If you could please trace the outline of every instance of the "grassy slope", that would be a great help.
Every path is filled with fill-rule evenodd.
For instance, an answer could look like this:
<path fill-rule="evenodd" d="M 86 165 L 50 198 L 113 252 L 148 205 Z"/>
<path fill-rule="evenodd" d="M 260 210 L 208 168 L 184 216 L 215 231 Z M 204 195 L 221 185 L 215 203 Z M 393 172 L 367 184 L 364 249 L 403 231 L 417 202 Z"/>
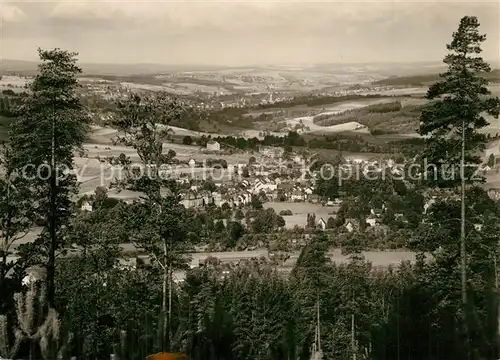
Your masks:
<path fill-rule="evenodd" d="M 315 123 L 322 126 L 331 126 L 351 122 L 357 122 L 368 127 L 372 134 L 401 134 L 414 132 L 418 129 L 419 123 L 419 117 L 424 104 L 410 104 L 401 107 L 401 103 L 398 101 L 393 103 L 383 104 L 379 104 L 366 107 L 345 112 L 340 114 L 327 116 L 319 116 L 314 119 Z"/>

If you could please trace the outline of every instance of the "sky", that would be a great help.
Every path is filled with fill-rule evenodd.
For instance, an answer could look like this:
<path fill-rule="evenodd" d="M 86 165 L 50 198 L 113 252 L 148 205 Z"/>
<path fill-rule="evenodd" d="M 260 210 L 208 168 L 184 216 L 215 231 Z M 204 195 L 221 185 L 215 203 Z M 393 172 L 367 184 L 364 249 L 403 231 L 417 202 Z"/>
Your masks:
<path fill-rule="evenodd" d="M 77 52 L 80 62 L 105 63 L 134 63 L 232 65 L 271 64 L 329 63 L 440 61 L 446 53 L 446 46 L 463 15 L 478 15 L 482 31 L 488 38 L 483 47 L 483 58 L 500 62 L 500 9 L 498 1 L 394 1 L 260 1 L 256 0 L 208 1 L 179 0 L 175 1 L 146 1 L 62 0 L 54 1 L 20 0 L 14 1 L 0 0 L 0 59 L 36 60 L 38 47 L 47 48 L 58 47 Z"/>

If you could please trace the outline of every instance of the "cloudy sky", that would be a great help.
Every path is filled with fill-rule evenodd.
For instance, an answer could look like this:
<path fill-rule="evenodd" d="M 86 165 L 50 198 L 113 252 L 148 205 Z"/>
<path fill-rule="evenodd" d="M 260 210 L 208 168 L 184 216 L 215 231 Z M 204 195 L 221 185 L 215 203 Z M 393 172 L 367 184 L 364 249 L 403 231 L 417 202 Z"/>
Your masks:
<path fill-rule="evenodd" d="M 224 65 L 237 65 L 274 63 L 355 62 L 440 60 L 446 52 L 445 46 L 463 15 L 475 15 L 479 17 L 483 31 L 489 35 L 482 54 L 486 59 L 498 61 L 500 41 L 499 33 L 500 9 L 497 1 L 483 2 L 470 0 L 466 2 L 435 1 L 306 1 L 277 1 L 239 0 L 225 1 L 145 1 L 64 0 L 54 1 L 20 0 L 14 1 L 0 0 L 0 58 L 35 60 L 37 47 L 48 48 L 59 47 L 78 52 L 80 62 L 115 63 L 154 63 L 171 64 L 190 63 Z"/>

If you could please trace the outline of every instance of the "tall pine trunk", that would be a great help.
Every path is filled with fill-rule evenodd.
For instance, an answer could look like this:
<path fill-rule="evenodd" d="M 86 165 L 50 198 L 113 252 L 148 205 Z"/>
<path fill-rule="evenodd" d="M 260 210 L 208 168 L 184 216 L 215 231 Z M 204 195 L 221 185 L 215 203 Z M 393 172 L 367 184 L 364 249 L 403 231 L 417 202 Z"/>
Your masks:
<path fill-rule="evenodd" d="M 163 274 L 163 278 L 162 301 L 162 320 L 161 343 L 162 351 L 167 351 L 167 343 L 168 324 L 169 320 L 168 319 L 167 302 L 168 294 L 167 289 L 169 285 L 168 276 L 169 278 L 169 269 L 167 265 L 167 245 L 165 240 L 164 245 L 164 251 Z"/>
<path fill-rule="evenodd" d="M 48 259 L 47 272 L 47 299 L 49 307 L 54 307 L 55 285 L 55 251 L 57 243 L 56 232 L 57 202 L 57 193 L 56 195 L 57 187 L 56 170 L 55 147 L 55 119 L 53 116 L 52 121 L 51 148 L 50 185 L 50 198 L 49 217 L 50 215 L 49 224 L 50 238 Z"/>
<path fill-rule="evenodd" d="M 351 316 L 351 344 L 352 356 L 352 360 L 356 360 L 356 355 L 357 350 L 356 348 L 355 329 L 355 316 L 353 313 Z"/>
<path fill-rule="evenodd" d="M 497 310 L 496 319 L 496 332 L 495 336 L 496 356 L 497 359 L 500 359 L 500 293 L 498 277 L 497 262 L 497 248 L 493 253 L 494 274 L 495 284 L 496 306 Z"/>
<path fill-rule="evenodd" d="M 12 168 L 22 172 L 28 194 L 32 203 L 40 199 L 40 205 L 34 213 L 45 221 L 41 238 L 47 253 L 46 268 L 47 299 L 49 306 L 54 307 L 55 293 L 55 283 L 56 251 L 60 245 L 58 241 L 60 227 L 69 222 L 71 215 L 70 208 L 72 194 L 78 186 L 78 179 L 71 172 L 74 167 L 74 150 L 81 148 L 90 128 L 90 118 L 81 101 L 79 94 L 80 87 L 78 77 L 82 70 L 76 65 L 76 54 L 55 48 L 51 50 L 38 50 L 40 59 L 39 72 L 31 84 L 29 94 L 25 96 L 15 119 L 10 125 L 9 142 L 13 157 L 11 161 Z M 64 181 L 60 181 L 58 169 L 68 170 Z M 42 178 L 39 170 L 44 169 Z M 48 173 L 44 173 L 47 167 Z"/>
<path fill-rule="evenodd" d="M 168 268 L 168 285 L 169 283 L 168 291 L 168 315 L 167 340 L 167 348 L 170 352 L 171 351 L 172 331 L 172 267 L 171 263 L 169 263 Z"/>
<path fill-rule="evenodd" d="M 466 206 L 465 202 L 466 198 L 465 193 L 466 189 L 465 176 L 465 138 L 466 132 L 465 130 L 466 126 L 465 119 L 462 120 L 461 159 L 461 167 L 460 171 L 461 181 L 461 215 L 460 246 L 461 268 L 461 292 L 462 308 L 463 326 L 465 338 L 465 343 L 466 359 L 470 359 L 470 344 L 468 320 L 467 288 L 467 268 L 465 228 Z"/>
<path fill-rule="evenodd" d="M 465 229 L 465 173 L 464 169 L 465 165 L 465 119 L 462 122 L 462 141 L 461 164 L 461 221 L 460 244 L 461 268 L 461 291 L 462 305 L 465 307 L 467 303 L 466 274 L 466 268 L 467 264 L 466 259 Z"/>

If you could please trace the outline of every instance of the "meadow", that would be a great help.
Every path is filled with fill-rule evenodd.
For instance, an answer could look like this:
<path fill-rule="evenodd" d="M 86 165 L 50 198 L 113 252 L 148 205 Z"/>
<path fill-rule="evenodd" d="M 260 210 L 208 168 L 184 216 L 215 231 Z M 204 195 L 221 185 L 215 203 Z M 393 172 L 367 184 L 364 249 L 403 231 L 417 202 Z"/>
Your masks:
<path fill-rule="evenodd" d="M 323 218 L 326 222 L 328 219 L 337 208 L 333 207 L 327 207 L 320 204 L 316 204 L 300 202 L 295 203 L 293 202 L 267 202 L 263 204 L 264 209 L 271 208 L 278 214 L 283 210 L 290 210 L 293 215 L 283 216 L 285 223 L 285 227 L 292 230 L 295 226 L 304 227 L 307 223 L 307 214 L 315 214 L 317 220 Z"/>
<path fill-rule="evenodd" d="M 417 131 L 419 124 L 419 117 L 425 105 L 421 103 L 420 104 L 415 101 L 411 103 L 399 100 L 387 103 L 370 105 L 362 108 L 348 110 L 341 113 L 333 114 L 319 115 L 314 117 L 313 122 L 317 125 L 327 127 L 354 122 L 366 126 L 372 135 L 385 134 L 412 133 Z"/>

